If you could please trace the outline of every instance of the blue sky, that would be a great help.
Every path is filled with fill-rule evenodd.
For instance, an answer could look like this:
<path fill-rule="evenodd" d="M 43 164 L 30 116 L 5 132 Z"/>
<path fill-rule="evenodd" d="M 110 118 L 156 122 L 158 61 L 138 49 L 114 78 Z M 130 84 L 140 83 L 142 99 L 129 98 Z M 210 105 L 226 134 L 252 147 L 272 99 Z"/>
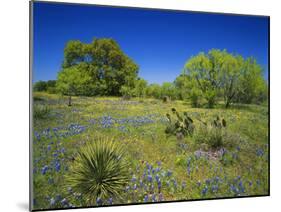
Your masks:
<path fill-rule="evenodd" d="M 95 38 L 107 37 L 115 39 L 119 44 L 124 52 L 136 62 L 140 66 L 139 75 L 145 79 L 150 83 L 172 82 L 181 72 L 186 61 L 191 57 L 203 51 L 207 51 L 213 48 L 226 49 L 230 52 L 240 54 L 244 57 L 252 56 L 256 58 L 258 63 L 263 67 L 265 71 L 264 75 L 267 80 L 268 52 L 268 20 L 266 17 L 244 16 L 171 11 L 157 10 L 151 10 L 127 8 L 116 8 L 79 5 L 46 3 L 38 2 L 34 4 L 34 60 L 33 81 L 55 79 L 62 63 L 65 44 L 70 40 L 78 40 L 89 43 Z"/>

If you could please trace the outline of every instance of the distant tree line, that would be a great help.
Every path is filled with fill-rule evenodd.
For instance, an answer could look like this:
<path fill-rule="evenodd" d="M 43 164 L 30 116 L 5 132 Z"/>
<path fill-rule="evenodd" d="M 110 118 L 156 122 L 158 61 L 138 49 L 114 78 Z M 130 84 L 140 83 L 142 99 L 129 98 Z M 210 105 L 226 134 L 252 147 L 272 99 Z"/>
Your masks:
<path fill-rule="evenodd" d="M 264 102 L 267 98 L 267 83 L 263 77 L 263 70 L 254 58 L 244 58 L 240 55 L 236 55 L 229 53 L 225 50 L 213 49 L 206 53 L 201 53 L 192 57 L 186 62 L 183 72 L 177 77 L 173 83 L 165 82 L 161 85 L 157 84 L 148 84 L 148 82 L 138 76 L 139 66 L 123 52 L 117 42 L 112 39 L 106 39 L 95 39 L 89 44 L 78 41 L 69 41 L 64 50 L 64 58 L 61 70 L 58 74 L 57 80 L 41 81 L 34 83 L 34 91 L 45 91 L 51 93 L 59 93 L 69 96 L 69 105 L 71 105 L 71 96 L 83 95 L 84 96 L 123 96 L 124 98 L 137 97 L 151 97 L 159 99 L 168 98 L 172 100 L 189 100 L 194 107 L 206 106 L 210 108 L 214 107 L 219 101 L 223 101 L 227 108 L 233 103 L 259 103 Z"/>
<path fill-rule="evenodd" d="M 36 91 L 41 92 L 56 93 L 58 92 L 56 88 L 56 80 L 49 80 L 47 81 L 40 81 L 36 82 L 33 86 L 33 90 Z"/>

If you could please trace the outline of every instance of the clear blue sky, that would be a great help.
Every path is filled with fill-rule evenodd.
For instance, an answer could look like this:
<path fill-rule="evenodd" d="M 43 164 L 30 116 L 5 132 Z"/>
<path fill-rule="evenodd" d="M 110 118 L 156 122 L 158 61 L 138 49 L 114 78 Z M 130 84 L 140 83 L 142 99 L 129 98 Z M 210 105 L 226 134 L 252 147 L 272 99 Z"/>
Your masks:
<path fill-rule="evenodd" d="M 186 61 L 193 55 L 195 55 L 202 51 L 207 51 L 213 48 L 226 49 L 230 52 L 240 54 L 244 57 L 254 56 L 265 70 L 265 77 L 267 80 L 268 50 L 268 17 L 241 16 L 186 12 L 124 8 L 117 8 L 77 5 L 46 3 L 39 3 L 34 3 L 34 70 L 33 81 L 55 79 L 62 63 L 64 46 L 70 40 L 78 40 L 89 43 L 95 38 L 107 37 L 115 39 L 119 44 L 124 52 L 136 62 L 140 66 L 139 75 L 145 79 L 150 83 L 160 83 L 168 81 L 172 82 L 181 72 Z"/>

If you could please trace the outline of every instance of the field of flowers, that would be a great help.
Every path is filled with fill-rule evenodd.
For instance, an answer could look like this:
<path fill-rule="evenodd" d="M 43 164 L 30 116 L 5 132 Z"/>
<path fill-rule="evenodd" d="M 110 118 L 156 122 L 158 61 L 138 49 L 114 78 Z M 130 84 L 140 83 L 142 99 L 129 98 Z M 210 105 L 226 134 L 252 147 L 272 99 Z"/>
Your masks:
<path fill-rule="evenodd" d="M 240 105 L 226 109 L 219 107 L 213 109 L 193 108 L 186 102 L 174 101 L 165 103 L 161 100 L 149 99 L 138 99 L 124 100 L 114 97 L 74 97 L 72 107 L 67 106 L 67 99 L 59 96 L 42 93 L 34 93 L 33 146 L 33 209 L 76 207 L 167 201 L 203 199 L 259 195 L 268 195 L 268 113 L 267 106 L 247 105 Z M 130 178 L 124 188 L 120 198 L 111 197 L 106 199 L 98 198 L 90 206 L 83 195 L 65 183 L 65 177 L 74 161 L 80 148 L 86 144 L 94 142 L 101 137 L 112 138 L 116 142 L 123 146 L 130 162 L 127 171 Z M 198 136 L 187 136 L 182 138 L 164 133 L 168 123 L 166 114 L 170 112 L 172 107 L 181 113 L 186 112 L 198 124 L 200 120 L 212 120 L 218 116 L 226 120 L 229 135 L 227 139 L 230 144 L 214 149 L 207 148 L 205 144 L 198 142 Z"/>

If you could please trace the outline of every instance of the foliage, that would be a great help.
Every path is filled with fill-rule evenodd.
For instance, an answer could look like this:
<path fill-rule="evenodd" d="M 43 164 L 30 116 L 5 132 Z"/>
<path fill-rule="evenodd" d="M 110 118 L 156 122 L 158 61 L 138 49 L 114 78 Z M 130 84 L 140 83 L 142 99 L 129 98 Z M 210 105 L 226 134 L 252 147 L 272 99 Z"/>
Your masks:
<path fill-rule="evenodd" d="M 175 135 L 180 137 L 181 136 L 188 136 L 188 135 L 192 136 L 194 130 L 194 126 L 193 121 L 188 115 L 185 111 L 183 114 L 183 116 L 181 116 L 175 108 L 172 108 L 172 115 L 173 113 L 175 117 L 175 121 L 168 112 L 166 115 L 168 119 L 168 125 L 165 130 L 165 133 Z"/>
<path fill-rule="evenodd" d="M 151 84 L 147 86 L 146 89 L 146 93 L 148 97 L 155 97 L 153 98 L 160 99 L 161 97 L 161 86 L 157 84 Z"/>
<path fill-rule="evenodd" d="M 128 163 L 126 159 L 124 150 L 120 147 L 116 141 L 104 139 L 99 139 L 101 140 L 96 140 L 89 144 L 87 144 L 81 148 L 72 166 L 69 174 L 66 178 L 67 185 L 71 187 L 74 191 L 79 192 L 86 198 L 91 205 L 96 202 L 97 198 L 119 198 L 120 192 L 122 192 L 124 186 L 128 181 L 128 176 L 127 169 Z"/>
<path fill-rule="evenodd" d="M 268 94 L 267 87 L 268 87 L 266 82 L 265 81 L 262 76 L 262 71 L 263 73 L 261 66 L 257 64 L 256 60 L 253 58 L 249 58 L 244 61 L 243 67 L 239 80 L 239 84 L 237 96 L 235 97 L 237 102 L 245 103 L 249 104 L 254 102 L 257 103 L 265 101 L 267 98 L 267 92 Z"/>
<path fill-rule="evenodd" d="M 140 79 L 136 80 L 134 90 L 133 89 L 134 96 L 139 97 L 145 97 L 146 95 L 146 93 L 147 81 L 143 79 L 139 78 Z"/>
<path fill-rule="evenodd" d="M 262 69 L 253 58 L 244 59 L 242 56 L 229 53 L 225 50 L 212 49 L 207 53 L 201 53 L 189 59 L 185 65 L 184 74 L 190 77 L 185 79 L 190 82 L 195 81 L 191 87 L 201 91 L 203 96 L 206 100 L 209 108 L 213 107 L 216 103 L 221 94 L 225 103 L 225 108 L 229 107 L 231 103 L 236 102 L 250 103 L 254 100 L 263 102 L 266 97 L 266 83 L 262 76 Z M 180 85 L 185 84 L 181 82 Z"/>
<path fill-rule="evenodd" d="M 41 104 L 34 104 L 33 109 L 33 117 L 36 119 L 44 119 L 48 118 L 49 114 L 50 114 L 50 110 L 49 106 Z"/>
<path fill-rule="evenodd" d="M 94 95 L 121 95 L 121 90 L 122 86 L 126 86 L 130 88 L 134 88 L 137 77 L 138 70 L 138 66 L 122 51 L 117 42 L 112 39 L 107 39 L 94 39 L 92 43 L 86 44 L 79 41 L 69 41 L 66 46 L 64 52 L 64 59 L 61 73 L 69 69 L 81 71 L 81 76 L 86 76 L 90 78 L 90 80 L 86 86 L 83 85 L 80 94 L 89 96 Z"/>
<path fill-rule="evenodd" d="M 163 98 L 165 96 L 169 97 L 172 101 L 173 100 L 177 98 L 177 92 L 174 84 L 173 83 L 165 82 L 164 82 L 161 87 L 161 97 Z"/>
<path fill-rule="evenodd" d="M 36 92 L 40 92 L 44 91 L 50 93 L 57 93 L 56 86 L 56 80 L 50 80 L 46 81 L 39 81 L 35 82 L 33 86 L 33 90 Z"/>
<path fill-rule="evenodd" d="M 120 92 L 122 94 L 122 98 L 125 100 L 128 100 L 132 97 L 134 93 L 132 89 L 132 88 L 129 87 L 124 85 L 124 86 L 121 87 Z"/>
<path fill-rule="evenodd" d="M 89 74 L 85 73 L 84 72 L 84 66 L 80 65 L 76 65 L 76 66 L 63 69 L 58 75 L 57 85 L 57 89 L 63 94 L 69 96 L 69 106 L 71 106 L 71 96 L 79 95 L 83 95 L 86 89 L 90 86 L 91 78 Z"/>
<path fill-rule="evenodd" d="M 212 121 L 211 123 L 207 123 L 202 121 L 200 122 L 202 123 L 200 127 L 199 126 L 195 136 L 195 138 L 196 142 L 200 143 L 204 143 L 208 145 L 210 147 L 216 149 L 222 147 L 224 144 L 225 146 L 225 139 L 227 139 L 226 124 L 226 123 L 225 119 L 220 119 L 218 115 L 217 118 Z"/>
<path fill-rule="evenodd" d="M 196 56 L 189 59 L 185 66 L 185 70 L 186 74 L 188 74 L 192 80 L 196 81 L 196 84 L 194 83 L 197 89 L 201 90 L 203 96 L 207 101 L 208 107 L 213 107 L 216 101 L 216 99 L 218 91 L 218 77 L 217 72 L 213 69 L 213 65 L 211 60 L 208 55 L 204 54 L 205 53 L 201 53 Z"/>

